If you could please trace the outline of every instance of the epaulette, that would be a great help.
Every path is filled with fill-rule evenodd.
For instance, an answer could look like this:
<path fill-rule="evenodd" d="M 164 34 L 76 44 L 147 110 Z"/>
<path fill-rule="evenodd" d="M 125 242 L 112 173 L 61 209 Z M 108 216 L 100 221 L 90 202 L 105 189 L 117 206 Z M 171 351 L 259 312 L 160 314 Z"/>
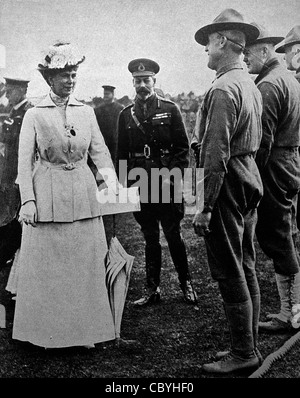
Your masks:
<path fill-rule="evenodd" d="M 134 103 L 132 103 L 128 105 L 123 108 L 121 112 L 122 112 L 132 107 L 133 107 Z"/>
<path fill-rule="evenodd" d="M 175 104 L 175 102 L 171 100 L 165 98 L 158 95 L 158 98 L 163 102 L 174 104 Z"/>

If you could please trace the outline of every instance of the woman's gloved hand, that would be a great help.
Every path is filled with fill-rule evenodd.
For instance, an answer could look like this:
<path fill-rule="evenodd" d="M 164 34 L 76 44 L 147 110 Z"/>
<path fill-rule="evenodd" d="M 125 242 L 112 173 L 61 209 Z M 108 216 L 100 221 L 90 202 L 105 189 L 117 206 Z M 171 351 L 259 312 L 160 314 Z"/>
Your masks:
<path fill-rule="evenodd" d="M 21 207 L 19 214 L 19 222 L 22 223 L 24 222 L 26 225 L 30 225 L 34 227 L 36 227 L 37 217 L 37 212 L 36 205 L 35 201 L 32 200 L 27 202 Z"/>

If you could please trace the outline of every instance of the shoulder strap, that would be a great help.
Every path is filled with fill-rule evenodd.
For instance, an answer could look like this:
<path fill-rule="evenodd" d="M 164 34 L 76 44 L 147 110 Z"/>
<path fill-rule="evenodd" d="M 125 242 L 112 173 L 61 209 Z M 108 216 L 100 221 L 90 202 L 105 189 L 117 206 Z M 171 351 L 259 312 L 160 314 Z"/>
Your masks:
<path fill-rule="evenodd" d="M 131 115 L 138 128 L 144 133 L 142 134 L 146 134 L 146 133 L 143 127 L 136 116 L 134 112 L 133 108 L 131 108 Z"/>

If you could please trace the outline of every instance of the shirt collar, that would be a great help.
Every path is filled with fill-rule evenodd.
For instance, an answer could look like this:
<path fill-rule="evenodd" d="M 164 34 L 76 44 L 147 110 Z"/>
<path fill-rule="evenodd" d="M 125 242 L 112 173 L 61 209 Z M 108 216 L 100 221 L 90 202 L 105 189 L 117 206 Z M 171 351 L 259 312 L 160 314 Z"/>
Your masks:
<path fill-rule="evenodd" d="M 41 102 L 36 105 L 36 107 L 56 107 L 55 103 L 51 100 L 50 93 L 46 95 L 46 96 Z M 68 106 L 83 106 L 84 104 L 80 102 L 72 95 L 70 95 L 68 103 L 67 107 Z"/>
<path fill-rule="evenodd" d="M 280 65 L 279 60 L 276 58 L 272 58 L 263 65 L 262 69 L 258 75 L 255 80 L 255 84 L 259 83 L 271 70 Z"/>
<path fill-rule="evenodd" d="M 137 95 L 135 101 L 141 104 L 142 104 L 146 103 L 147 105 L 153 102 L 156 97 L 156 93 L 155 92 L 150 96 L 145 100 L 145 101 L 140 98 Z"/>
<path fill-rule="evenodd" d="M 231 70 L 236 69 L 241 69 L 243 70 L 242 64 L 239 62 L 233 62 L 228 64 L 227 64 L 222 67 L 217 71 L 215 79 L 217 79 L 224 74 Z"/>

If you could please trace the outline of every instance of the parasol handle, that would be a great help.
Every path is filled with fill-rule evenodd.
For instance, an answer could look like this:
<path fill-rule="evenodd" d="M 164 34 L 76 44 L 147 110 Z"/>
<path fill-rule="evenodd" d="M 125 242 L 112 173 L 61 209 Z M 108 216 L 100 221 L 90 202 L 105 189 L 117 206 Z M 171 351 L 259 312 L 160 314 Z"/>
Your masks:
<path fill-rule="evenodd" d="M 113 215 L 113 237 L 117 236 L 116 235 L 116 217 L 114 213 Z"/>

